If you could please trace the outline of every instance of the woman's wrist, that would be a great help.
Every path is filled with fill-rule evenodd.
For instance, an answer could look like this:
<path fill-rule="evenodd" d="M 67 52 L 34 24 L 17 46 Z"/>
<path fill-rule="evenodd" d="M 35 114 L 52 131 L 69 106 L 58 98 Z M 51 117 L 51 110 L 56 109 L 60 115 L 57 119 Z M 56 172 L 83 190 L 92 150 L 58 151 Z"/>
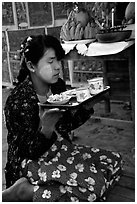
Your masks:
<path fill-rule="evenodd" d="M 42 126 L 40 132 L 41 130 L 41 133 L 45 135 L 46 138 L 51 138 L 53 132 L 54 131 L 49 128 L 44 128 L 46 127 Z"/>

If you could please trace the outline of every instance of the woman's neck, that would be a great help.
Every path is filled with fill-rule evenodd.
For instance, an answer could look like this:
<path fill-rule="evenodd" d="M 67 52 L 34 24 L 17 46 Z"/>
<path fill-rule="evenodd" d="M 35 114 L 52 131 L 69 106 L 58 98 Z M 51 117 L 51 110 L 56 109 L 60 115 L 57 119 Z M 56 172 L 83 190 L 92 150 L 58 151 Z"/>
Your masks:
<path fill-rule="evenodd" d="M 50 88 L 49 84 L 46 83 L 41 80 L 37 77 L 36 76 L 36 75 L 31 74 L 31 77 L 34 88 L 37 94 L 43 96 L 47 95 L 47 93 L 48 93 Z"/>

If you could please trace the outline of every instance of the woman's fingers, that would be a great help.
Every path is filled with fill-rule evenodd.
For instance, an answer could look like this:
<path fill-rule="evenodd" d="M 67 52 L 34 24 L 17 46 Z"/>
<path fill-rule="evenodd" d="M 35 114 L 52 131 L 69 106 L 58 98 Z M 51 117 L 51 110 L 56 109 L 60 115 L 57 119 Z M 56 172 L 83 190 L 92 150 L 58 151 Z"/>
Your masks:
<path fill-rule="evenodd" d="M 62 111 L 58 109 L 52 109 L 45 111 L 42 116 L 41 119 L 42 131 L 48 138 L 51 137 L 53 130 L 54 132 L 55 126 L 56 124 L 63 115 Z"/>
<path fill-rule="evenodd" d="M 62 116 L 62 111 L 56 108 L 57 109 L 52 109 L 46 110 L 43 112 L 43 116 L 46 116 L 44 117 L 49 116 L 53 117 L 58 116 Z"/>
<path fill-rule="evenodd" d="M 53 127 L 57 122 L 63 115 L 63 112 L 61 110 L 57 109 L 51 109 L 46 111 L 45 111 L 42 116 L 41 119 L 42 124 L 44 125 L 48 125 Z"/>

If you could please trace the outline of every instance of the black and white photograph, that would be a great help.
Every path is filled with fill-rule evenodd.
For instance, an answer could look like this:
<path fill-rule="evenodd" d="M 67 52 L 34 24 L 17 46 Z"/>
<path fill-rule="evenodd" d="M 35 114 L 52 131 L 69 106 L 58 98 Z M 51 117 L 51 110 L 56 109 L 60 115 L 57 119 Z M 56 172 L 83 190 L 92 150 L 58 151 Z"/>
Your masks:
<path fill-rule="evenodd" d="M 127 202 L 135 202 L 135 2 L 118 2 L 94 2 L 90 1 L 72 2 L 67 1 L 51 2 L 20 2 L 1 2 L 2 16 L 2 114 L 2 202 Z"/>

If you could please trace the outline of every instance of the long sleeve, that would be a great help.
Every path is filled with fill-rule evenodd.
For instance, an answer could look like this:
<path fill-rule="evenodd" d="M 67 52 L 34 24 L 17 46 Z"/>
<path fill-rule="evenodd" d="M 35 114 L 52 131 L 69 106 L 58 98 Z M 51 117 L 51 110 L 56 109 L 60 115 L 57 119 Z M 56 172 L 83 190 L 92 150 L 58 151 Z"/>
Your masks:
<path fill-rule="evenodd" d="M 30 158 L 34 159 L 37 158 L 45 152 L 53 144 L 54 138 L 50 140 L 46 139 L 46 137 L 38 130 L 40 118 L 39 120 L 39 113 L 38 106 L 35 99 L 33 97 L 23 100 L 18 100 L 12 101 L 12 104 L 7 104 L 7 108 L 5 108 L 6 112 L 5 111 L 7 118 L 7 127 L 9 132 L 8 139 L 9 146 L 12 143 L 15 148 L 17 147 L 18 148 L 18 152 L 21 158 Z M 10 113 L 9 115 L 6 114 Z"/>
<path fill-rule="evenodd" d="M 38 158 L 49 149 L 52 144 L 53 144 L 57 137 L 53 132 L 52 139 L 48 139 L 40 132 L 39 128 L 39 124 L 40 120 L 39 115 L 38 99 L 35 92 L 31 81 L 27 78 L 23 83 L 19 85 L 14 89 L 12 91 L 8 97 L 4 109 L 6 124 L 8 132 L 7 138 L 8 146 L 7 163 L 5 169 L 6 182 L 6 186 L 9 187 L 18 179 L 20 178 L 21 166 L 21 162 L 26 158 L 34 160 Z"/>

